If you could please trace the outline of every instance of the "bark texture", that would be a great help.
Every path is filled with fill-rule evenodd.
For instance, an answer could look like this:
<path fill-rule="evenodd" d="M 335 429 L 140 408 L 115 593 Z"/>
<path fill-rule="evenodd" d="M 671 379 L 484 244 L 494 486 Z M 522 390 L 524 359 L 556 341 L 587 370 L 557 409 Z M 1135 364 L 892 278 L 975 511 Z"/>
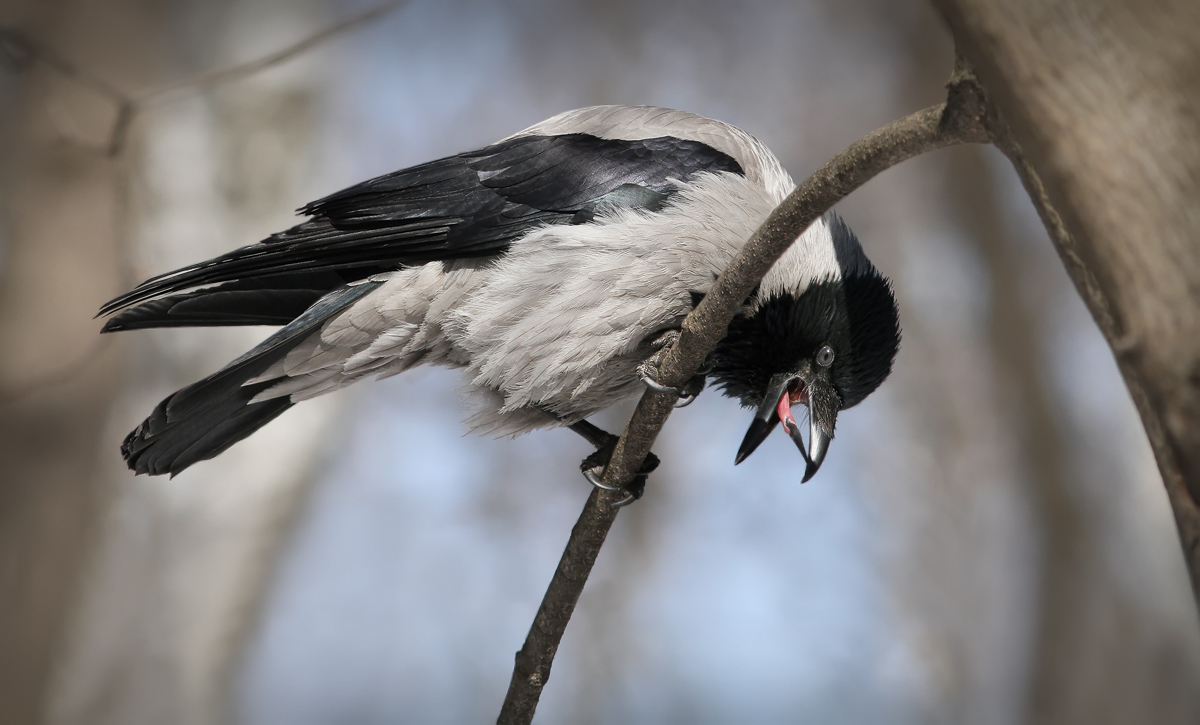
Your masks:
<path fill-rule="evenodd" d="M 1200 160 L 1200 7 L 1190 0 L 1006 0 L 934 0 L 952 28 L 960 53 L 972 64 L 1009 133 L 999 132 L 995 141 L 1016 166 L 1072 278 L 1111 347 L 1143 421 L 1170 499 L 1195 593 L 1200 597 L 1200 355 Z"/>
<path fill-rule="evenodd" d="M 112 162 L 63 139 L 69 133 L 85 139 L 102 138 L 114 119 L 114 106 L 93 90 L 29 61 L 22 74 L 4 78 L 13 84 L 0 112 L 4 127 L 0 137 L 0 337 L 5 341 L 0 360 L 0 722 L 16 725 L 42 721 L 49 684 L 101 515 L 111 497 L 111 488 L 97 465 L 105 424 L 121 380 L 122 343 L 97 346 L 99 324 L 92 320 L 96 303 L 115 293 L 121 284 L 119 224 L 123 203 L 118 170 Z M 147 72 L 158 65 L 156 16 L 141 0 L 113 0 L 102 5 L 58 0 L 11 2 L 0 7 L 0 24 L 17 24 L 58 47 L 71 47 L 79 60 L 122 83 L 149 83 Z M 103 42 L 104 37 L 121 32 L 127 38 L 120 46 Z"/>

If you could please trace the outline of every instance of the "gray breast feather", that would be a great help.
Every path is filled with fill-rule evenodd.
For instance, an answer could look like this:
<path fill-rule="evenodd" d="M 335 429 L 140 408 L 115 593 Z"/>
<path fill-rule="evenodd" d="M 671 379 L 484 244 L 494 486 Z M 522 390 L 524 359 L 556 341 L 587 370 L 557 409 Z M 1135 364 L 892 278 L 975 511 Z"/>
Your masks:
<path fill-rule="evenodd" d="M 497 435 L 516 434 L 558 423 L 545 412 L 573 422 L 641 391 L 635 367 L 651 353 L 648 340 L 664 329 L 677 326 L 692 307 L 692 291 L 704 292 L 782 197 L 738 175 L 701 174 L 680 189 L 660 212 L 618 209 L 590 224 L 549 226 L 519 239 L 503 257 L 488 261 L 431 263 L 375 277 L 382 285 L 328 323 L 315 336 L 252 382 L 291 377 L 258 395 L 259 401 L 289 394 L 294 401 L 350 383 L 366 375 L 388 375 L 424 363 L 466 368 L 474 411 L 467 424 L 472 430 Z"/>

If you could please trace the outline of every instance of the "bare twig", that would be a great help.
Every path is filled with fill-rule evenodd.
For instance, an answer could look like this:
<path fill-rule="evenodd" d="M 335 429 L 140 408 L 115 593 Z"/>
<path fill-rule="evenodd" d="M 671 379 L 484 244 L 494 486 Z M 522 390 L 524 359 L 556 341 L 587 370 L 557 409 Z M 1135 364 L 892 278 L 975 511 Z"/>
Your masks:
<path fill-rule="evenodd" d="M 40 62 L 64 77 L 76 82 L 118 102 L 133 102 L 131 97 L 104 79 L 78 66 L 54 48 L 40 42 L 17 28 L 0 26 L 0 47 L 14 68 L 22 69 L 36 62 Z"/>
<path fill-rule="evenodd" d="M 30 381 L 0 389 L 0 406 L 14 405 L 47 388 L 54 387 L 71 381 L 92 367 L 96 359 L 108 351 L 113 341 L 107 336 L 98 338 L 84 351 L 67 363 L 49 373 L 45 373 Z"/>
<path fill-rule="evenodd" d="M 0 59 L 14 71 L 21 71 L 31 63 L 35 53 L 24 36 L 11 28 L 0 25 Z"/>
<path fill-rule="evenodd" d="M 165 95 L 182 90 L 201 90 L 240 80 L 292 59 L 342 33 L 378 18 L 405 4 L 408 0 L 389 0 L 359 14 L 329 26 L 285 48 L 257 59 L 231 67 L 206 72 L 174 82 L 141 94 L 137 99 L 139 103 L 154 101 Z"/>
<path fill-rule="evenodd" d="M 370 22 L 405 4 L 408 0 L 389 0 L 358 14 L 324 28 L 291 45 L 262 57 L 230 67 L 206 72 L 134 95 L 121 90 L 102 78 L 79 67 L 62 54 L 16 28 L 0 26 L 0 51 L 14 68 L 23 68 L 35 62 L 40 62 L 64 77 L 97 92 L 111 101 L 115 107 L 114 119 L 103 144 L 98 147 L 78 139 L 67 137 L 82 148 L 98 151 L 109 157 L 117 157 L 124 149 L 135 117 L 150 105 L 181 91 L 209 89 L 244 79 L 294 58 L 349 30 Z"/>
<path fill-rule="evenodd" d="M 38 61 L 61 76 L 97 93 L 110 101 L 115 108 L 113 127 L 106 136 L 106 142 L 98 147 L 81 138 L 75 138 L 68 134 L 62 134 L 78 146 L 99 152 L 111 157 L 119 153 L 123 145 L 125 135 L 136 109 L 136 102 L 132 97 L 103 78 L 79 66 L 53 48 L 15 28 L 0 26 L 0 47 L 14 68 L 23 69 Z"/>
<path fill-rule="evenodd" d="M 681 388 L 696 373 L 706 357 L 726 333 L 729 324 L 747 296 L 771 266 L 812 222 L 851 192 L 882 171 L 919 154 L 962 143 L 988 143 L 986 104 L 981 90 L 970 71 L 960 61 L 948 86 L 948 102 L 913 114 L 880 129 L 848 147 L 807 179 L 777 208 L 749 240 L 694 311 L 683 321 L 681 338 L 664 355 L 659 370 L 662 384 Z M 625 496 L 622 492 L 593 490 L 576 524 L 522 649 L 516 655 L 513 677 L 497 723 L 504 725 L 530 723 L 562 636 L 601 547 L 618 511 L 611 505 Z M 642 397 L 616 447 L 602 480 L 609 486 L 623 486 L 632 480 L 673 408 L 674 396 L 648 390 Z"/>
<path fill-rule="evenodd" d="M 77 134 L 60 131 L 64 138 L 80 148 L 97 152 L 114 159 L 122 155 L 135 117 L 151 104 L 178 91 L 208 89 L 241 80 L 292 59 L 347 31 L 372 21 L 403 5 L 408 0 L 389 0 L 363 12 L 324 28 L 287 47 L 257 59 L 230 67 L 202 73 L 134 96 L 122 90 L 102 77 L 82 68 L 60 52 L 17 28 L 0 26 L 0 60 L 19 72 L 38 62 L 64 78 L 97 93 L 111 102 L 115 108 L 113 123 L 102 144 L 89 142 Z M 16 387 L 0 390 L 0 405 L 12 404 L 39 390 L 68 382 L 89 368 L 92 359 L 106 351 L 110 340 L 103 338 L 77 359 L 56 370 Z M 120 192 L 123 199 L 127 191 Z"/>

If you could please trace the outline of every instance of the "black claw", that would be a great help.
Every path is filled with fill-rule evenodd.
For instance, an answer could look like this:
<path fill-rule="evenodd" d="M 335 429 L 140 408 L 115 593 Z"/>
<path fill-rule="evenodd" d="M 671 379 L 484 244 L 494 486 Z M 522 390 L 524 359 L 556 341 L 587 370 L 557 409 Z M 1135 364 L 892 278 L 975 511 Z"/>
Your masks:
<path fill-rule="evenodd" d="M 604 443 L 598 449 L 583 460 L 580 465 L 580 470 L 592 485 L 605 490 L 615 490 L 601 483 L 601 479 L 615 448 L 619 437 L 609 434 Z M 648 475 L 658 468 L 660 460 L 655 454 L 649 453 L 639 468 L 635 478 L 623 489 L 627 494 L 626 498 L 614 504 L 615 509 L 629 504 L 641 498 L 643 494 Z"/>
<path fill-rule="evenodd" d="M 672 329 L 665 331 L 649 343 L 656 352 L 637 366 L 637 375 L 648 388 L 663 394 L 673 395 L 677 397 L 675 407 L 684 407 L 692 403 L 705 386 L 707 373 L 712 369 L 711 353 L 696 375 L 683 386 L 679 388 L 664 385 L 658 382 L 659 366 L 663 352 L 667 347 L 674 344 L 680 338 L 680 331 Z"/>
<path fill-rule="evenodd" d="M 649 361 L 638 367 L 638 376 L 647 387 L 659 393 L 675 395 L 677 399 L 674 407 L 678 408 L 685 407 L 695 400 L 706 384 L 706 374 L 696 374 L 681 388 L 677 388 L 663 385 L 656 380 L 655 373 L 656 368 L 651 368 Z"/>
<path fill-rule="evenodd" d="M 686 402 L 677 402 L 676 407 L 683 407 L 693 402 L 698 395 L 703 391 L 707 381 L 706 374 L 698 373 L 691 378 L 688 383 L 684 386 L 681 401 L 686 400 Z"/>
<path fill-rule="evenodd" d="M 596 488 L 609 491 L 614 491 L 621 490 L 617 487 L 609 486 L 602 481 L 603 472 L 603 468 L 599 467 L 592 468 L 585 468 L 581 471 L 586 480 Z"/>
<path fill-rule="evenodd" d="M 628 505 L 640 499 L 644 493 L 647 475 L 637 475 L 625 489 L 627 495 L 621 500 L 611 504 L 612 508 L 620 508 Z"/>
<path fill-rule="evenodd" d="M 581 471 L 586 472 L 590 470 L 597 471 L 602 474 L 608 463 L 615 447 L 615 440 L 613 442 L 602 447 L 583 459 L 580 465 Z"/>

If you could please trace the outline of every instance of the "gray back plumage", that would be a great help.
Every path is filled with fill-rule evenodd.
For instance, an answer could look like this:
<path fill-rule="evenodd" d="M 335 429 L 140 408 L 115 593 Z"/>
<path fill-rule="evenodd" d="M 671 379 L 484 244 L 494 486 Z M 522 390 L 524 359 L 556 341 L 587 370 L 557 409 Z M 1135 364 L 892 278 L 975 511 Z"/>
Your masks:
<path fill-rule="evenodd" d="M 667 136 L 700 142 L 730 156 L 740 164 L 747 179 L 773 193 L 788 193 L 795 185 L 773 154 L 758 139 L 730 124 L 683 111 L 652 106 L 603 105 L 583 108 L 562 113 L 532 126 L 510 137 L 545 134 L 581 133 L 608 139 L 637 140 Z"/>

